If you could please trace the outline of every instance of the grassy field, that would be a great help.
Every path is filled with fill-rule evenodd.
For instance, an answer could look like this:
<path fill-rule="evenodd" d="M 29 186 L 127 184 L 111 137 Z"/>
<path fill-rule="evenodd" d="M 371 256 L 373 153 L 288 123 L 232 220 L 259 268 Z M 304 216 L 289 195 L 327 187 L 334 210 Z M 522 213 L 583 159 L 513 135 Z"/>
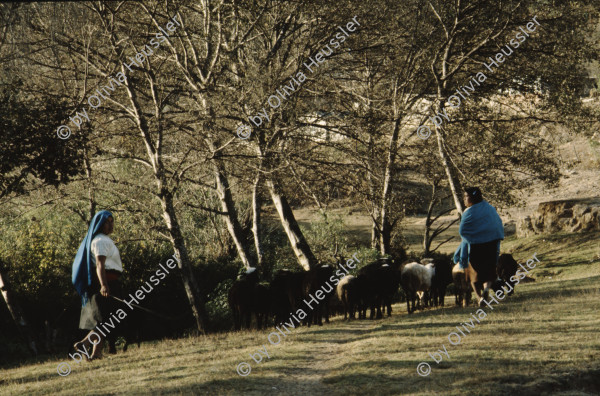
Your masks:
<path fill-rule="evenodd" d="M 95 362 L 74 364 L 71 375 L 60 377 L 57 373 L 57 363 L 68 360 L 63 355 L 0 370 L 0 394 L 22 395 L 37 394 L 55 395 L 158 394 L 239 395 L 381 395 L 426 394 L 461 395 L 532 394 L 588 395 L 600 393 L 600 244 L 600 232 L 584 234 L 560 234 L 523 239 L 509 238 L 503 246 L 519 260 L 529 259 L 535 251 L 541 262 L 530 274 L 537 282 L 517 285 L 516 294 L 503 300 L 492 310 L 486 307 L 487 316 L 454 346 L 449 343 L 447 335 L 476 312 L 477 307 L 457 308 L 451 295 L 446 298 L 446 308 L 419 312 L 408 316 L 404 304 L 395 304 L 392 317 L 373 321 L 344 321 L 339 317 L 327 326 L 295 329 L 277 345 L 271 345 L 266 338 L 271 330 L 231 333 L 149 343 Z M 443 343 L 449 356 L 437 365 L 428 354 L 442 348 Z M 270 357 L 257 364 L 248 356 L 264 346 Z M 236 374 L 236 366 L 243 361 L 250 364 L 252 371 L 246 378 Z M 431 374 L 426 377 L 419 376 L 415 370 L 421 361 L 431 364 Z"/>

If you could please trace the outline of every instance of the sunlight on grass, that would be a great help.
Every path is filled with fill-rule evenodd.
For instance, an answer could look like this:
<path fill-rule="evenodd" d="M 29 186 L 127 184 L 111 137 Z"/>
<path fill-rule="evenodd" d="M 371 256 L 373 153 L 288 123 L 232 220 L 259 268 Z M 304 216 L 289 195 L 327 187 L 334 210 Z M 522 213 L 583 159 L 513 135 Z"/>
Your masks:
<path fill-rule="evenodd" d="M 266 338 L 273 329 L 221 334 L 144 343 L 138 348 L 89 363 L 73 364 L 73 372 L 67 377 L 57 376 L 56 366 L 66 355 L 2 370 L 0 394 L 187 394 L 228 395 L 239 394 L 252 395 L 275 394 L 304 395 L 358 395 L 436 394 L 455 395 L 539 394 L 554 392 L 575 392 L 569 394 L 598 394 L 600 367 L 600 318 L 596 312 L 600 302 L 600 261 L 596 258 L 599 233 L 592 233 L 583 237 L 571 234 L 532 237 L 525 239 L 509 238 L 504 244 L 504 251 L 512 251 L 518 260 L 527 259 L 536 251 L 541 261 L 531 274 L 537 282 L 517 286 L 515 295 L 500 302 L 456 346 L 449 343 L 447 335 L 477 311 L 478 307 L 456 308 L 452 296 L 447 296 L 445 309 L 427 310 L 407 316 L 404 302 L 395 304 L 392 317 L 374 321 L 343 321 L 339 316 L 323 327 L 295 328 L 277 345 L 270 344 Z M 449 356 L 437 365 L 428 354 L 441 349 L 444 344 Z M 252 372 L 246 378 L 236 374 L 236 365 L 243 361 L 250 364 Z M 417 376 L 416 367 L 421 361 L 431 364 L 431 374 L 427 377 Z M 249 356 L 264 346 L 271 357 L 256 363 Z"/>

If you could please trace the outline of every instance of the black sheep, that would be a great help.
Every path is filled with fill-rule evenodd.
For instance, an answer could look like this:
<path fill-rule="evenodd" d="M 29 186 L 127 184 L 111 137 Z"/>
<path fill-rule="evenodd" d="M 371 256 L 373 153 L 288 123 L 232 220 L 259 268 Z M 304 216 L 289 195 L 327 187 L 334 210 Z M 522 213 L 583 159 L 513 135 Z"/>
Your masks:
<path fill-rule="evenodd" d="M 228 295 L 228 303 L 233 312 L 234 326 L 235 330 L 240 330 L 243 324 L 249 330 L 251 321 L 251 315 L 253 311 L 255 298 L 254 299 L 255 289 L 258 284 L 258 274 L 255 268 L 249 268 L 246 273 L 239 276 L 230 289 Z"/>
<path fill-rule="evenodd" d="M 272 312 L 275 316 L 275 322 L 279 324 L 288 319 L 290 314 L 295 312 L 301 305 L 304 297 L 303 290 L 303 285 L 306 272 L 294 272 L 287 270 L 279 270 L 275 275 L 270 285 L 271 293 L 271 307 Z"/>
<path fill-rule="evenodd" d="M 252 311 L 255 315 L 258 329 L 266 328 L 270 312 L 271 299 L 271 295 L 268 286 L 261 284 L 255 284 L 253 292 L 253 302 Z"/>
<path fill-rule="evenodd" d="M 335 286 L 329 281 L 333 275 L 334 271 L 332 267 L 327 265 L 323 265 L 312 269 L 305 274 L 303 285 L 303 294 L 304 298 L 310 305 L 312 309 L 308 308 L 306 322 L 310 328 L 310 324 L 322 325 L 322 320 L 325 316 L 325 321 L 329 323 L 329 301 L 335 292 Z M 325 294 L 322 300 L 314 295 L 320 291 Z M 313 297 L 316 301 L 313 303 Z"/>
<path fill-rule="evenodd" d="M 116 327 L 116 329 L 107 334 L 107 340 L 110 354 L 116 354 L 116 340 L 120 335 L 124 338 L 123 352 L 127 352 L 128 346 L 131 342 L 137 343 L 138 348 L 140 347 L 141 337 L 141 333 L 143 326 L 144 314 L 136 308 L 128 314 L 126 318 L 121 320 L 120 325 Z"/>
<path fill-rule="evenodd" d="M 391 304 L 393 296 L 397 291 L 400 284 L 400 279 L 399 272 L 394 263 L 388 259 L 380 259 L 377 261 L 367 265 L 359 270 L 356 283 L 361 305 L 359 311 L 359 318 L 366 318 L 366 312 L 367 308 L 371 309 L 370 317 L 372 320 L 375 316 L 375 310 L 377 310 L 376 318 L 378 319 L 383 317 L 381 306 L 387 307 L 388 316 L 391 316 Z"/>
<path fill-rule="evenodd" d="M 453 282 L 451 261 L 449 260 L 431 259 L 427 258 L 421 260 L 421 264 L 426 265 L 424 264 L 432 263 L 434 264 L 435 272 L 432 278 L 432 281 L 430 293 L 430 306 L 444 306 L 444 302 L 447 286 Z"/>
<path fill-rule="evenodd" d="M 514 282 L 510 281 L 511 277 L 516 275 L 518 268 L 518 264 L 511 254 L 501 254 L 498 261 L 497 266 L 497 273 L 499 278 L 506 283 L 511 284 L 511 291 L 507 294 L 511 296 L 514 292 L 514 286 L 519 282 Z M 498 285 L 495 285 L 494 290 L 498 289 Z M 502 284 L 502 282 L 499 283 Z"/>

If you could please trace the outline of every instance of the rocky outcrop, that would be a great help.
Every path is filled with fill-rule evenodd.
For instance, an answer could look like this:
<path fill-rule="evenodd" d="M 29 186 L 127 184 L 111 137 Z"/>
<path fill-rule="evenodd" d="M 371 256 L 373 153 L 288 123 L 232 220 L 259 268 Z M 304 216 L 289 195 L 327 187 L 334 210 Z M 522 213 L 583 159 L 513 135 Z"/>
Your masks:
<path fill-rule="evenodd" d="M 596 230 L 600 230 L 600 198 L 590 198 L 586 199 L 575 199 L 544 202 L 540 203 L 537 210 L 530 216 L 528 216 L 518 222 L 517 227 L 517 236 L 525 236 L 533 234 L 549 233 L 561 231 L 576 232 Z"/>

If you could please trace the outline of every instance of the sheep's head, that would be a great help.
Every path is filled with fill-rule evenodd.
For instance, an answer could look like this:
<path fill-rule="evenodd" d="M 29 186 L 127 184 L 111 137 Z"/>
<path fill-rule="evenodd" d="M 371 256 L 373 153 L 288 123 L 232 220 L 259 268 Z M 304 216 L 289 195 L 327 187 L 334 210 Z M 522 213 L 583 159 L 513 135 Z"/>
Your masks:
<path fill-rule="evenodd" d="M 258 276 L 258 272 L 255 267 L 249 267 L 249 268 L 239 274 L 237 278 L 239 280 L 243 280 L 241 279 L 248 280 L 254 282 L 258 282 L 259 278 Z"/>
<path fill-rule="evenodd" d="M 501 279 L 496 279 L 492 284 L 492 288 L 494 292 L 498 292 L 496 291 L 501 290 L 504 288 L 502 288 L 503 284 L 503 280 Z"/>

